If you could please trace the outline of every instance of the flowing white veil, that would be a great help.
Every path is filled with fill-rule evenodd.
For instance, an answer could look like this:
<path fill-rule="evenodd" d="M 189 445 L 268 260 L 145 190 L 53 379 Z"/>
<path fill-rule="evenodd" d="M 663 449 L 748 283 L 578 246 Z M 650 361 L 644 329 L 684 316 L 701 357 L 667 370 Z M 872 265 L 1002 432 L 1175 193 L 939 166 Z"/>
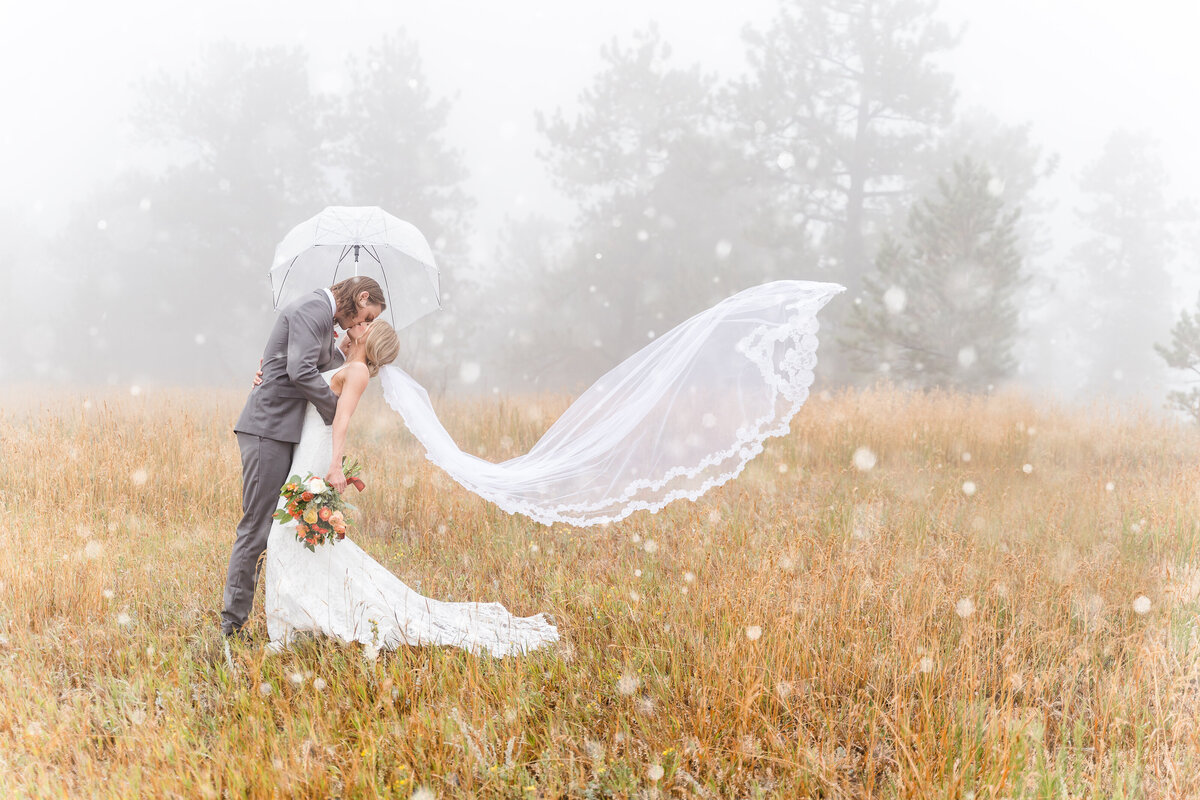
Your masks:
<path fill-rule="evenodd" d="M 678 498 L 693 499 L 737 476 L 761 450 L 767 437 L 786 435 L 791 419 L 807 398 L 816 362 L 818 311 L 845 287 L 830 283 L 778 281 L 747 289 L 688 319 L 604 375 L 564 412 L 527 454 L 496 464 L 460 451 L 438 419 L 426 391 L 401 369 L 388 365 L 381 369 L 384 397 L 427 451 L 427 457 L 464 487 L 511 513 L 520 513 L 546 525 L 556 522 L 585 526 L 620 520 L 637 510 L 657 511 Z"/>

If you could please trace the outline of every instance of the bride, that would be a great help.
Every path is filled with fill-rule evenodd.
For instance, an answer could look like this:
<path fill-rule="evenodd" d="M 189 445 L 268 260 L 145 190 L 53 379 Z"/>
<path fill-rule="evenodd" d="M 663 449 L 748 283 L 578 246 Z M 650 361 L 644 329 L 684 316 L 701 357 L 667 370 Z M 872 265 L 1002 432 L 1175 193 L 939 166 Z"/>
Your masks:
<path fill-rule="evenodd" d="M 450 645 L 500 656 L 525 652 L 558 641 L 558 631 L 541 613 L 530 617 L 514 617 L 500 603 L 444 602 L 425 597 L 411 589 L 348 538 L 308 550 L 295 536 L 295 522 L 276 522 L 271 526 L 266 553 L 265 605 L 271 650 L 283 650 L 300 634 L 323 634 L 347 642 L 362 643 L 370 652 L 402 645 Z M 385 321 L 359 324 L 346 331 L 352 343 L 344 366 L 322 374 L 339 398 L 332 426 L 327 426 L 310 403 L 288 475 L 339 475 L 349 421 L 371 378 L 399 354 L 399 342 L 395 332 Z"/>

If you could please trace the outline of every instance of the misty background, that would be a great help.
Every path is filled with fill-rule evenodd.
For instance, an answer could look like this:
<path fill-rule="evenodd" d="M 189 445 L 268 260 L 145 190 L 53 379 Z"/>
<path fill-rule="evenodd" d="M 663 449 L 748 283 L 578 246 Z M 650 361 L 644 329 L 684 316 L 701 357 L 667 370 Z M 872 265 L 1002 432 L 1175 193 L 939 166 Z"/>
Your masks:
<path fill-rule="evenodd" d="M 442 268 L 445 310 L 408 328 L 400 364 L 434 392 L 578 391 L 662 332 L 741 288 L 780 278 L 838 281 L 851 289 L 823 311 L 820 380 L 825 388 L 875 382 L 985 392 L 1012 385 L 1073 400 L 1138 401 L 1200 419 L 1200 320 L 1199 140 L 1195 87 L 1200 9 L 1171 2 L 843 0 L 770 0 L 700 5 L 658 0 L 564 3 L 232 3 L 180 6 L 130 0 L 93 7 L 57 2 L 1 5 L 0 229 L 4 234 L 0 306 L 13 324 L 11 345 L 0 352 L 0 382 L 15 386 L 247 386 L 273 319 L 267 275 L 275 245 L 291 227 L 329 205 L 378 205 L 424 231 Z"/>

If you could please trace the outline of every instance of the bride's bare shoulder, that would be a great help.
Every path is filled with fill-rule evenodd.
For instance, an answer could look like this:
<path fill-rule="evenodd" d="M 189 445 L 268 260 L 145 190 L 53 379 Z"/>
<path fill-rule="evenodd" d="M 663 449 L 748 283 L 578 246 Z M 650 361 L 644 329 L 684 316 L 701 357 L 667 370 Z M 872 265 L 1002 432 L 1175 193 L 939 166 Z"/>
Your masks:
<path fill-rule="evenodd" d="M 341 395 L 346 387 L 353 387 L 363 391 L 370 380 L 369 370 L 364 363 L 357 361 L 351 361 L 346 364 L 333 375 L 331 381 L 331 386 L 337 394 Z"/>

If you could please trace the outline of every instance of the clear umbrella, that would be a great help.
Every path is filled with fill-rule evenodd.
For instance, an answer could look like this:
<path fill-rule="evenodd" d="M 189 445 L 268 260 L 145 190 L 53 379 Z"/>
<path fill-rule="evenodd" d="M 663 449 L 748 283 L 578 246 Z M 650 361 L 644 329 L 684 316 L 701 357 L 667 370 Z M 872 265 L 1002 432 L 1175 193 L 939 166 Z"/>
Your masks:
<path fill-rule="evenodd" d="M 383 290 L 387 307 L 382 317 L 398 329 L 408 325 L 425 315 L 441 308 L 439 274 L 428 242 L 416 227 L 376 207 L 331 206 L 292 229 L 277 246 L 270 275 L 274 305 L 277 310 L 307 293 L 356 275 L 374 277 Z"/>

